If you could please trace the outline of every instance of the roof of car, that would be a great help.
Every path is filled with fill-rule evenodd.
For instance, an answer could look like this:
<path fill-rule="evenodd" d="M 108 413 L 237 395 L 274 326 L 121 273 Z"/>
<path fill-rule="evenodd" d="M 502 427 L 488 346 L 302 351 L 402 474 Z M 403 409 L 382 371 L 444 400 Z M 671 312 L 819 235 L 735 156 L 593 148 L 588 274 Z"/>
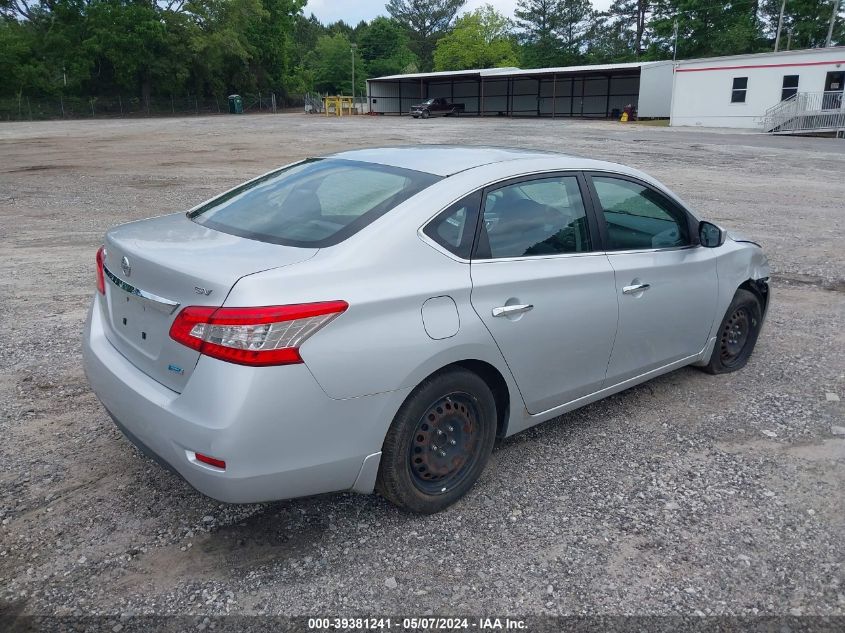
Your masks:
<path fill-rule="evenodd" d="M 370 148 L 340 152 L 325 157 L 367 162 L 425 172 L 441 176 L 449 176 L 473 168 L 494 163 L 542 158 L 561 158 L 561 168 L 571 168 L 582 167 L 585 162 L 593 162 L 555 152 L 543 150 L 482 146 L 428 145 L 415 145 L 416 146 Z"/>

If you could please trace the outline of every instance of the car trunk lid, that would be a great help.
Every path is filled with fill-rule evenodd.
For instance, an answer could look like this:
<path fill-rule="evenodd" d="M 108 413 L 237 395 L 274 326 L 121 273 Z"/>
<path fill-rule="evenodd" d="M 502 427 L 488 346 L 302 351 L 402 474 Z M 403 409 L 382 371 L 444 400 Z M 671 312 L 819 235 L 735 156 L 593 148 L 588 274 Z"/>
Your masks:
<path fill-rule="evenodd" d="M 312 257 L 318 250 L 270 244 L 232 235 L 201 226 L 180 213 L 123 225 L 108 232 L 104 265 L 106 293 L 103 305 L 107 339 L 137 368 L 158 382 L 180 393 L 197 363 L 199 353 L 172 340 L 168 333 L 177 313 L 186 306 L 221 306 L 235 283 L 243 276 L 300 262 Z"/>

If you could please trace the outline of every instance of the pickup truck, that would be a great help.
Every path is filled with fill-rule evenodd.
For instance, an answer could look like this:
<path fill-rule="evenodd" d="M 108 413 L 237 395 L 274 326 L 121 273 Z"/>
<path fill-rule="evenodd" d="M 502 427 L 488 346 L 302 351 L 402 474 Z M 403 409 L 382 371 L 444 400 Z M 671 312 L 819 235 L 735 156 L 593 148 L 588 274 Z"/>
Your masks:
<path fill-rule="evenodd" d="M 410 113 L 414 118 L 428 118 L 431 116 L 441 116 L 458 115 L 463 113 L 465 106 L 461 103 L 451 103 L 444 98 L 430 98 L 421 103 L 411 106 Z"/>

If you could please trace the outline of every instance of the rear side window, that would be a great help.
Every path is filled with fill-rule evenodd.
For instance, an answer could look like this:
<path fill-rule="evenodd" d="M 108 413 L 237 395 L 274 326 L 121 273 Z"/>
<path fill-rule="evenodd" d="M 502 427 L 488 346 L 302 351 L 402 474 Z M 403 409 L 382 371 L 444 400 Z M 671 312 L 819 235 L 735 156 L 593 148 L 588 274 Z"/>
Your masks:
<path fill-rule="evenodd" d="M 662 195 L 650 188 L 630 181 L 608 177 L 593 177 L 592 181 L 602 210 L 607 229 L 609 250 L 631 250 L 682 247 L 690 244 L 689 224 L 686 213 Z"/>
<path fill-rule="evenodd" d="M 464 259 L 470 259 L 476 228 L 478 211 L 481 201 L 481 191 L 470 195 L 455 203 L 442 212 L 424 228 L 423 232 L 430 238 L 445 249 Z"/>
<path fill-rule="evenodd" d="M 303 247 L 324 247 L 339 243 L 396 206 L 439 180 L 438 176 L 421 172 L 361 162 L 332 159 L 317 159 L 307 161 L 272 173 L 244 185 L 213 200 L 189 215 L 195 222 L 216 230 L 266 242 Z"/>
<path fill-rule="evenodd" d="M 487 258 L 506 258 L 587 252 L 592 248 L 585 209 L 577 178 L 573 176 L 560 176 L 519 182 L 501 187 L 488 193 L 485 199 L 482 224 L 476 256 L 480 259 Z"/>

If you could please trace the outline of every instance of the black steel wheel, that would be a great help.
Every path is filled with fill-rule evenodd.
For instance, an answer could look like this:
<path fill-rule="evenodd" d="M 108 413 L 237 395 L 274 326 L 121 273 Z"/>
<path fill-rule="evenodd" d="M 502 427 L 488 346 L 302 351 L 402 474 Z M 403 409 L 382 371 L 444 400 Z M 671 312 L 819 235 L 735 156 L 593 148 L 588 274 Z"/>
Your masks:
<path fill-rule="evenodd" d="M 712 355 L 708 363 L 703 369 L 708 372 L 714 374 L 725 373 L 735 371 L 744 367 L 752 353 L 756 343 L 762 323 L 762 304 L 756 295 L 744 289 L 738 290 L 721 323 Z"/>
<path fill-rule="evenodd" d="M 420 513 L 437 512 L 458 500 L 470 489 L 482 472 L 492 450 L 496 432 L 496 407 L 493 395 L 484 380 L 466 369 L 454 368 L 433 375 L 416 388 L 401 407 L 388 431 L 383 447 L 377 486 L 383 496 L 404 510 Z"/>
<path fill-rule="evenodd" d="M 414 432 L 409 455 L 413 484 L 426 494 L 442 494 L 455 487 L 472 468 L 473 464 L 479 457 L 477 448 L 480 435 L 479 412 L 474 400 L 470 394 L 455 392 L 446 395 L 433 403 L 421 417 Z"/>
<path fill-rule="evenodd" d="M 740 359 L 752 329 L 755 325 L 754 319 L 746 305 L 738 308 L 727 317 L 720 333 L 719 344 L 721 362 L 726 367 L 730 367 Z"/>

